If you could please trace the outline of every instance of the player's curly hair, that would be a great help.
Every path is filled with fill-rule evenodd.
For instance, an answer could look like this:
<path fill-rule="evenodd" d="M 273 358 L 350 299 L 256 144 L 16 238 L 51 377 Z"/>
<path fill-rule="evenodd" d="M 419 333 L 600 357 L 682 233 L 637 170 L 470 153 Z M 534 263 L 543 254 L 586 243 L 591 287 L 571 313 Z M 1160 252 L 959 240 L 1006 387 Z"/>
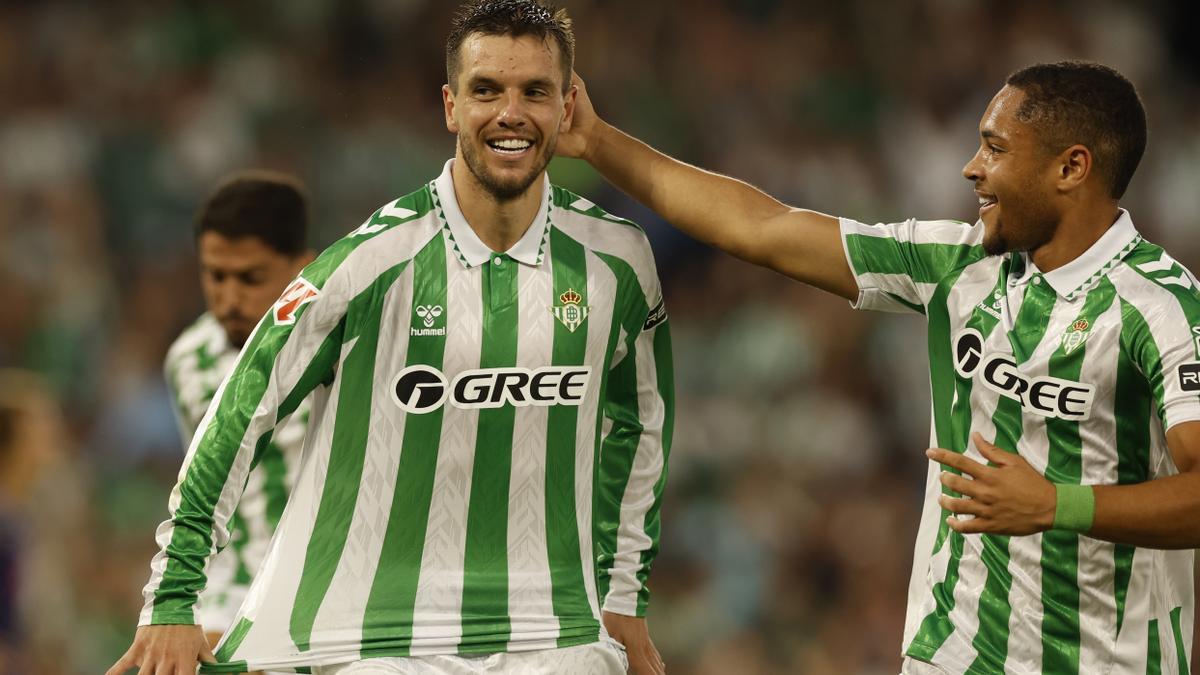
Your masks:
<path fill-rule="evenodd" d="M 1084 145 L 1093 153 L 1096 171 L 1107 181 L 1111 196 L 1116 200 L 1122 197 L 1144 153 L 1147 141 L 1147 126 L 1144 108 L 1133 84 L 1114 69 L 1097 63 L 1081 61 L 1035 64 L 1014 72 L 1005 83 L 1021 90 L 1026 95 L 1017 112 L 1017 119 L 1035 128 L 1046 151 L 1057 153 L 1076 143 Z"/>
<path fill-rule="evenodd" d="M 460 7 L 453 20 L 451 30 L 446 43 L 446 57 L 447 81 L 452 90 L 457 90 L 457 78 L 460 68 L 460 48 L 467 36 L 477 33 L 485 35 L 507 35 L 515 38 L 528 35 L 544 40 L 551 36 L 559 47 L 564 93 L 570 88 L 573 66 L 575 41 L 571 21 L 566 10 L 534 0 L 475 0 Z"/>

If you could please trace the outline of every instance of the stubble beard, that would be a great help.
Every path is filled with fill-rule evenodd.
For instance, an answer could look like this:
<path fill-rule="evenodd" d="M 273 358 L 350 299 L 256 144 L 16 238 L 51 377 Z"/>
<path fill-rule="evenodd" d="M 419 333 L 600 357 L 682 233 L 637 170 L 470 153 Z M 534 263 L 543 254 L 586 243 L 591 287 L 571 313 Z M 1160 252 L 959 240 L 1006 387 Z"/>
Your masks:
<path fill-rule="evenodd" d="M 487 193 L 497 202 L 505 202 L 513 200 L 524 194 L 548 165 L 554 153 L 556 139 L 552 139 L 542 146 L 542 152 L 538 155 L 535 164 L 527 175 L 507 181 L 500 180 L 489 171 L 485 162 L 478 152 L 476 146 L 464 132 L 459 132 L 458 142 L 468 168 Z"/>
<path fill-rule="evenodd" d="M 988 255 L 1000 255 L 1011 252 L 1024 251 L 1031 251 L 1040 247 L 1050 241 L 1056 233 L 1058 221 L 1053 215 L 1043 212 L 1037 212 L 1009 220 L 1013 222 L 1023 222 L 1025 227 L 1009 227 L 1007 237 L 1004 223 L 998 217 L 995 226 L 991 231 L 986 230 L 981 246 Z"/>

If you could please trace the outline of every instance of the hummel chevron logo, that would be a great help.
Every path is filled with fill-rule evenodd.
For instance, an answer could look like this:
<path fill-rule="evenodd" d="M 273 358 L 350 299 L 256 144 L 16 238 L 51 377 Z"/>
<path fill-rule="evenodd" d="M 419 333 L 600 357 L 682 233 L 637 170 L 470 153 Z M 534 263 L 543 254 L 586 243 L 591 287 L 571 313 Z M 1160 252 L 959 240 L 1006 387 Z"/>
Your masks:
<path fill-rule="evenodd" d="M 1174 285 L 1186 288 L 1196 288 L 1196 280 L 1187 270 L 1181 267 L 1169 256 L 1163 251 L 1158 260 L 1137 265 L 1137 269 L 1147 274 L 1152 274 L 1166 272 L 1178 272 L 1177 276 L 1153 277 L 1156 282 L 1163 285 Z"/>
<path fill-rule="evenodd" d="M 400 199 L 397 199 L 382 208 L 376 216 L 373 216 L 366 221 L 357 229 L 352 232 L 349 236 L 362 236 L 376 233 L 388 227 L 393 223 L 381 222 L 371 223 L 376 217 L 385 218 L 407 219 L 417 214 L 416 211 L 403 207 L 398 206 Z"/>

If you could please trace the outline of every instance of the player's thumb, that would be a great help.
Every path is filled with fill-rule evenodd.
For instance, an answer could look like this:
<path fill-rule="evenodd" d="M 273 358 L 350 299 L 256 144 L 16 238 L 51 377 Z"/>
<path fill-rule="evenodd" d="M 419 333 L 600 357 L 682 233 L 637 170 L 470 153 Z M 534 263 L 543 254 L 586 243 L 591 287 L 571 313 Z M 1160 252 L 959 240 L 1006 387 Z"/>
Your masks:
<path fill-rule="evenodd" d="M 217 660 L 213 652 L 206 642 L 202 647 L 199 655 L 200 657 L 200 661 L 204 663 L 215 663 Z"/>

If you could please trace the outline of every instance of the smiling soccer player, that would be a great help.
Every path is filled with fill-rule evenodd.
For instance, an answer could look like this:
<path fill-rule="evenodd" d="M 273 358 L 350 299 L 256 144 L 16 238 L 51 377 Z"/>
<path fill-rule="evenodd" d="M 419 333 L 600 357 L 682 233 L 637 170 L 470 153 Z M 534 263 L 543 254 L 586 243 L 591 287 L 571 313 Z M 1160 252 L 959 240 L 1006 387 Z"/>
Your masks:
<path fill-rule="evenodd" d="M 447 44 L 448 81 L 442 92 L 447 129 L 457 136 L 457 154 L 431 183 L 386 205 L 306 268 L 249 340 L 200 430 L 170 502 L 172 518 L 163 524 L 136 643 L 109 674 L 139 665 L 151 672 L 191 672 L 201 651 L 193 606 L 213 547 L 227 544 L 227 522 L 250 465 L 278 421 L 312 392 L 314 406 L 299 476 L 263 566 L 207 673 L 255 668 L 311 668 L 317 674 L 512 672 L 663 673 L 663 667 L 646 629 L 647 578 L 658 547 L 660 506 L 674 415 L 669 328 L 652 254 L 643 230 L 550 183 L 545 171 L 561 131 L 569 128 L 576 95 L 570 80 L 573 40 L 567 16 L 529 0 L 475 2 L 461 10 Z"/>

